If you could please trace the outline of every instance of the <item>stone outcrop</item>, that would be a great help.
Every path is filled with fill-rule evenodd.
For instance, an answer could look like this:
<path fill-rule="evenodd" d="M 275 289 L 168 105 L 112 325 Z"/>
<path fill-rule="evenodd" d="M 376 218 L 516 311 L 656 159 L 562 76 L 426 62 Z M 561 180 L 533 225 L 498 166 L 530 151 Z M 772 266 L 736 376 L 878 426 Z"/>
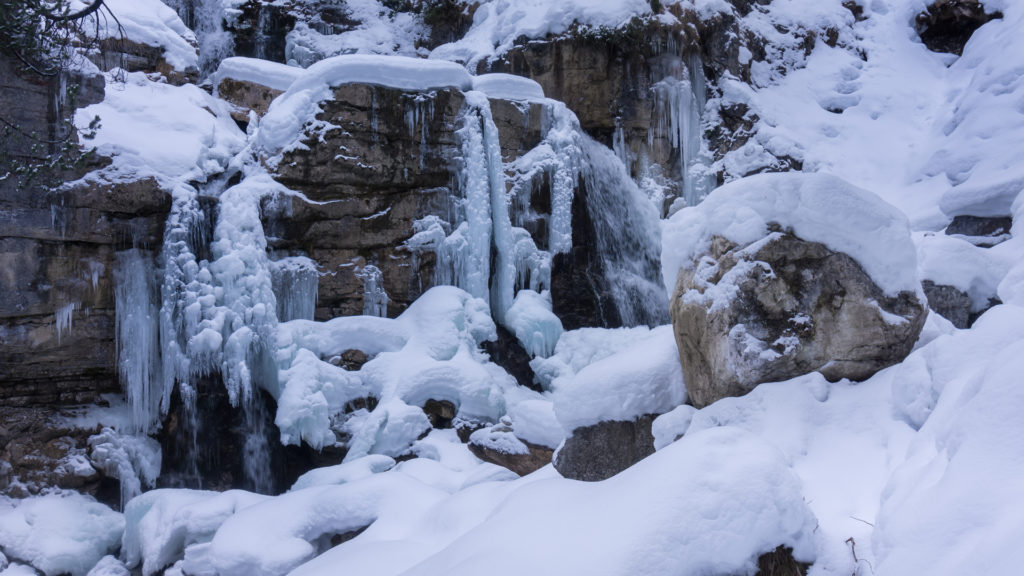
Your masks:
<path fill-rule="evenodd" d="M 706 257 L 715 261 L 708 278 L 697 278 L 694 269 L 681 269 L 670 308 L 690 400 L 694 406 L 703 407 L 723 397 L 743 395 L 759 383 L 784 380 L 812 371 L 819 371 L 830 380 L 864 380 L 879 370 L 902 360 L 911 350 L 921 330 L 926 316 L 924 304 L 911 292 L 903 292 L 895 297 L 886 296 L 854 259 L 818 243 L 805 241 L 789 233 L 775 232 L 751 246 L 739 246 L 716 236 Z M 711 293 L 732 293 L 729 298 L 704 298 Z"/>
<path fill-rule="evenodd" d="M 271 248 L 282 254 L 303 254 L 315 260 L 326 274 L 320 278 L 316 318 L 321 319 L 363 313 L 363 282 L 355 273 L 370 263 L 382 270 L 384 287 L 390 299 L 389 315 L 395 316 L 432 284 L 433 253 L 414 254 L 402 246 L 414 233 L 413 223 L 429 214 L 447 214 L 452 192 L 450 187 L 452 175 L 451 159 L 459 154 L 454 130 L 464 100 L 460 91 L 449 89 L 420 93 L 362 84 L 338 86 L 331 101 L 322 102 L 319 118 L 339 127 L 326 133 L 321 142 L 311 137 L 307 142 L 309 149 L 286 153 L 274 176 L 289 188 L 304 193 L 311 203 L 297 197 L 274 198 L 264 205 L 265 229 Z M 419 113 L 420 121 L 412 131 L 406 122 L 406 112 Z"/>
<path fill-rule="evenodd" d="M 1002 13 L 996 12 L 987 13 L 984 4 L 976 0 L 936 0 L 915 17 L 915 27 L 923 43 L 932 51 L 950 53 L 961 55 L 964 47 L 971 36 L 979 27 L 991 20 L 1002 17 Z"/>
<path fill-rule="evenodd" d="M 586 481 L 600 481 L 611 477 L 654 453 L 654 439 L 652 431 L 652 424 L 657 415 L 644 415 L 633 421 L 607 421 L 575 429 L 555 455 L 554 466 L 561 475 L 567 478 Z"/>
<path fill-rule="evenodd" d="M 218 97 L 232 104 L 231 116 L 237 122 L 243 125 L 247 124 L 249 120 L 249 111 L 255 112 L 259 116 L 265 115 L 273 99 L 284 91 L 257 83 L 228 78 L 224 78 L 219 80 L 215 88 L 215 92 Z"/>
<path fill-rule="evenodd" d="M 321 319 L 363 313 L 363 281 L 357 273 L 371 263 L 381 269 L 384 288 L 390 300 L 388 316 L 396 316 L 434 283 L 434 253 L 410 251 L 404 244 L 416 231 L 414 222 L 432 215 L 447 221 L 458 198 L 453 186 L 456 167 L 451 160 L 461 156 L 456 134 L 464 101 L 462 93 L 454 88 L 417 92 L 364 84 L 348 84 L 335 88 L 333 100 L 321 103 L 322 113 L 317 117 L 339 128 L 327 131 L 322 140 L 312 136 L 304 142 L 309 149 L 287 152 L 277 167 L 275 178 L 289 188 L 303 193 L 312 203 L 295 196 L 270 199 L 264 206 L 264 226 L 270 245 L 280 256 L 301 254 L 314 259 L 327 274 L 320 277 L 316 318 Z M 509 162 L 541 141 L 542 106 L 494 99 L 490 101 L 503 158 Z M 546 247 L 547 218 L 544 209 L 549 191 L 543 186 L 532 195 L 539 209 L 532 212 L 532 221 L 519 223 L 533 235 L 540 249 Z"/>

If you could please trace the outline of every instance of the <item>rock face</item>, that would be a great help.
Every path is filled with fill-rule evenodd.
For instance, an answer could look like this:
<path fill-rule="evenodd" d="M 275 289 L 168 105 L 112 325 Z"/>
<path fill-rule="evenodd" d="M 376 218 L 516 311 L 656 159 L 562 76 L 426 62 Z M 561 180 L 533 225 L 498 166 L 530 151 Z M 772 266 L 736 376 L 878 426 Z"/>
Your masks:
<path fill-rule="evenodd" d="M 291 189 L 304 193 L 312 203 L 297 197 L 278 198 L 264 205 L 264 227 L 271 247 L 283 255 L 304 254 L 316 261 L 327 274 L 320 278 L 316 317 L 320 319 L 364 313 L 363 281 L 356 273 L 370 263 L 382 271 L 384 289 L 390 298 L 389 315 L 395 316 L 432 284 L 433 254 L 416 255 L 402 246 L 414 233 L 413 222 L 430 214 L 447 214 L 452 195 L 450 159 L 459 155 L 454 131 L 464 98 L 457 89 L 445 89 L 422 93 L 361 84 L 338 86 L 333 100 L 322 103 L 320 117 L 341 129 L 328 131 L 321 142 L 310 138 L 307 149 L 286 153 L 274 177 Z M 411 130 L 406 121 L 407 112 L 420 119 Z"/>
<path fill-rule="evenodd" d="M 652 424 L 657 415 L 645 415 L 633 421 L 608 421 L 575 429 L 555 455 L 554 466 L 563 477 L 586 481 L 599 481 L 609 478 L 631 466 L 654 452 L 654 439 L 652 431 Z"/>
<path fill-rule="evenodd" d="M 992 19 L 1002 18 L 1002 14 L 998 12 L 987 13 L 984 5 L 976 0 L 937 0 L 927 7 L 925 11 L 916 16 L 915 25 L 922 42 L 932 51 L 961 55 L 965 45 L 975 30 Z"/>
<path fill-rule="evenodd" d="M 816 370 L 832 381 L 840 379 L 863 380 L 879 370 L 902 360 L 910 351 L 924 325 L 925 307 L 913 293 L 903 292 L 897 297 L 887 297 L 856 261 L 821 244 L 805 241 L 789 233 L 775 232 L 749 246 L 739 246 L 716 236 L 701 268 L 680 270 L 670 309 L 690 400 L 698 408 L 724 397 L 743 395 L 759 383 L 784 380 Z"/>

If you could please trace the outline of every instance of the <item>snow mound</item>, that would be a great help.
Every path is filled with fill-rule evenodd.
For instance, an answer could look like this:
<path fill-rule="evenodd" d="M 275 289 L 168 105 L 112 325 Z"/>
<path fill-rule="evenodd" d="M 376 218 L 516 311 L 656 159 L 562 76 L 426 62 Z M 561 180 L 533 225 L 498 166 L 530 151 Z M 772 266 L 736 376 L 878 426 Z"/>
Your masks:
<path fill-rule="evenodd" d="M 559 386 L 553 394 L 555 413 L 566 431 L 604 421 L 631 421 L 642 415 L 665 413 L 686 401 L 686 393 L 677 348 L 671 324 L 652 329 L 647 336 L 631 343 L 615 354 L 586 366 L 569 381 Z"/>
<path fill-rule="evenodd" d="M 801 497 L 800 484 L 777 451 L 751 435 L 736 429 L 722 428 L 688 436 L 606 482 L 590 484 L 561 479 L 536 481 L 521 488 L 504 499 L 493 515 L 442 551 L 409 570 L 406 575 L 458 574 L 719 574 L 754 573 L 758 556 L 781 545 L 792 546 L 798 559 L 813 560 L 815 520 Z"/>
<path fill-rule="evenodd" d="M 125 517 L 90 498 L 76 493 L 54 494 L 18 500 L 0 501 L 0 547 L 7 556 L 29 564 L 49 576 L 68 575 L 83 576 L 106 555 L 117 551 L 125 525 Z"/>
<path fill-rule="evenodd" d="M 334 56 L 313 64 L 296 79 L 284 94 L 275 99 L 261 122 L 256 140 L 261 148 L 273 156 L 297 145 L 306 123 L 312 121 L 320 111 L 318 104 L 332 98 L 332 88 L 346 84 L 370 84 L 411 91 L 421 91 L 453 87 L 463 91 L 472 90 L 472 78 L 464 68 L 455 63 L 399 56 L 388 56 L 361 54 Z"/>
<path fill-rule="evenodd" d="M 175 86 L 151 81 L 142 73 L 127 74 L 122 84 L 109 75 L 104 101 L 76 111 L 75 125 L 84 130 L 96 115 L 102 120 L 94 139 L 83 141 L 87 147 L 95 148 L 99 154 L 114 156 L 114 165 L 106 170 L 127 179 L 136 180 L 152 175 L 164 182 L 206 181 L 209 176 L 223 172 L 228 163 L 245 145 L 245 135 L 232 120 L 228 104 L 211 96 L 194 85 Z"/>
<path fill-rule="evenodd" d="M 222 60 L 212 78 L 214 89 L 225 79 L 254 83 L 281 91 L 286 91 L 294 81 L 304 73 L 304 69 L 262 59 L 243 57 L 230 57 Z"/>
<path fill-rule="evenodd" d="M 679 269 L 696 267 L 698 257 L 709 249 L 713 237 L 721 236 L 742 246 L 769 235 L 769 225 L 776 224 L 804 240 L 823 244 L 834 251 L 846 253 L 857 261 L 886 295 L 894 296 L 903 291 L 920 293 L 916 270 L 916 251 L 910 235 L 909 223 L 905 215 L 872 193 L 854 186 L 835 176 L 813 173 L 772 173 L 752 176 L 724 185 L 713 192 L 699 205 L 682 210 L 665 223 L 663 235 L 662 263 L 665 286 L 669 294 L 673 292 Z"/>
<path fill-rule="evenodd" d="M 473 421 L 493 422 L 506 412 L 506 391 L 516 388 L 514 379 L 498 366 L 488 362 L 478 345 L 497 339 L 497 330 L 485 302 L 453 286 L 437 286 L 424 293 L 397 319 L 370 317 L 344 317 L 322 323 L 300 320 L 279 324 L 277 358 L 281 388 L 276 424 L 281 428 L 282 441 L 289 443 L 307 442 L 315 448 L 334 443 L 336 429 L 350 434 L 348 461 L 370 454 L 402 455 L 430 426 L 421 408 L 429 400 L 452 402 L 461 418 Z M 358 371 L 348 371 L 329 363 L 330 359 L 355 348 L 371 357 Z M 371 396 L 381 403 L 371 412 L 360 410 L 344 415 L 339 422 L 332 421 L 349 402 Z"/>
<path fill-rule="evenodd" d="M 240 511 L 226 521 L 214 538 L 208 555 L 219 576 L 282 576 L 331 546 L 331 537 L 363 529 L 373 523 L 382 513 L 392 509 L 415 509 L 438 501 L 445 493 L 429 487 L 402 474 L 387 474 L 345 484 L 313 487 L 287 493 Z"/>
<path fill-rule="evenodd" d="M 338 485 L 363 479 L 379 473 L 385 472 L 393 468 L 396 463 L 394 459 L 384 455 L 371 455 L 337 465 L 313 469 L 299 477 L 289 491 L 296 491 L 315 486 L 332 485 Z"/>
<path fill-rule="evenodd" d="M 510 74 L 498 73 L 475 75 L 472 80 L 472 90 L 483 92 L 490 98 L 510 100 L 541 101 L 545 100 L 543 89 L 540 84 L 534 80 Z"/>
<path fill-rule="evenodd" d="M 239 510 L 263 501 L 269 497 L 234 489 L 223 493 L 207 491 L 178 489 L 159 489 L 144 493 L 131 501 L 125 509 L 126 526 L 122 548 L 126 566 L 134 568 L 140 565 L 143 576 L 155 574 L 183 557 L 188 546 L 210 542 L 218 529 L 225 521 Z"/>

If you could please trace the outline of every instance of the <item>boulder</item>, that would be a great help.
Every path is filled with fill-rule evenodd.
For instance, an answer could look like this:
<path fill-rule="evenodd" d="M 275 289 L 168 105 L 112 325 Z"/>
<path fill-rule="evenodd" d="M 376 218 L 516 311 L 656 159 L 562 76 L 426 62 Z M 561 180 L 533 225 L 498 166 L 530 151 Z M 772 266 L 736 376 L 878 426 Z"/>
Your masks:
<path fill-rule="evenodd" d="M 809 242 L 789 233 L 776 232 L 754 245 L 737 245 L 717 236 L 709 256 L 715 263 L 702 269 L 680 271 L 671 310 L 688 392 L 694 405 L 701 408 L 723 397 L 743 395 L 759 383 L 784 380 L 816 370 L 832 381 L 844 378 L 862 381 L 881 369 L 901 361 L 909 353 L 922 328 L 926 315 L 924 305 L 911 291 L 895 297 L 887 297 L 853 258 L 815 242 Z M 715 298 L 723 292 L 731 292 L 731 299 Z"/>
<path fill-rule="evenodd" d="M 567 478 L 586 481 L 600 481 L 611 477 L 628 468 L 654 452 L 654 437 L 652 431 L 652 424 L 657 415 L 642 415 L 634 421 L 604 421 L 593 425 L 576 428 L 555 455 L 554 466 L 561 475 Z"/>
<path fill-rule="evenodd" d="M 969 294 L 950 285 L 937 284 L 930 280 L 925 280 L 922 284 L 930 309 L 948 320 L 956 327 L 962 329 L 968 328 L 970 324 L 972 302 Z"/>
<path fill-rule="evenodd" d="M 678 270 L 671 306 L 671 315 L 690 402 L 699 409 L 723 397 L 744 395 L 760 383 L 785 380 L 816 370 L 830 380 L 864 380 L 882 368 L 898 363 L 912 350 L 926 318 L 926 305 L 916 276 L 917 260 L 906 217 L 876 196 L 831 176 L 816 174 L 764 174 L 721 187 L 702 204 L 674 216 L 666 231 L 665 271 Z M 682 254 L 682 261 L 674 261 L 676 246 Z"/>
<path fill-rule="evenodd" d="M 502 466 L 521 476 L 527 475 L 551 463 L 554 450 L 553 448 L 532 443 L 515 436 L 512 427 L 506 422 L 501 422 L 491 427 L 478 430 L 471 435 L 467 446 L 472 453 L 482 460 Z"/>

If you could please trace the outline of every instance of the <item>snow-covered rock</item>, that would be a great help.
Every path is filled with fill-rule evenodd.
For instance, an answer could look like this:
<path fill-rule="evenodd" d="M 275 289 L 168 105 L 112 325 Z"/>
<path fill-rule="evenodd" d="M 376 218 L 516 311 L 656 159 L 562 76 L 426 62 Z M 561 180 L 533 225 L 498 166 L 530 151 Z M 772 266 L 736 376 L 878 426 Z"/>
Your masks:
<path fill-rule="evenodd" d="M 0 547 L 8 557 L 27 563 L 49 576 L 63 575 L 84 576 L 105 556 L 117 551 L 125 525 L 124 516 L 88 497 L 73 493 L 34 497 L 18 501 L 8 500 L 0 501 Z"/>
<path fill-rule="evenodd" d="M 916 279 L 916 254 L 906 219 L 896 209 L 869 193 L 828 175 L 791 175 L 754 176 L 720 188 L 698 207 L 683 210 L 669 224 L 674 232 L 665 243 L 665 277 L 678 270 L 671 311 L 690 398 L 699 408 L 726 396 L 743 395 L 759 383 L 786 379 L 818 369 L 830 380 L 845 378 L 861 381 L 883 368 L 901 361 L 911 351 L 925 320 L 924 299 Z"/>

